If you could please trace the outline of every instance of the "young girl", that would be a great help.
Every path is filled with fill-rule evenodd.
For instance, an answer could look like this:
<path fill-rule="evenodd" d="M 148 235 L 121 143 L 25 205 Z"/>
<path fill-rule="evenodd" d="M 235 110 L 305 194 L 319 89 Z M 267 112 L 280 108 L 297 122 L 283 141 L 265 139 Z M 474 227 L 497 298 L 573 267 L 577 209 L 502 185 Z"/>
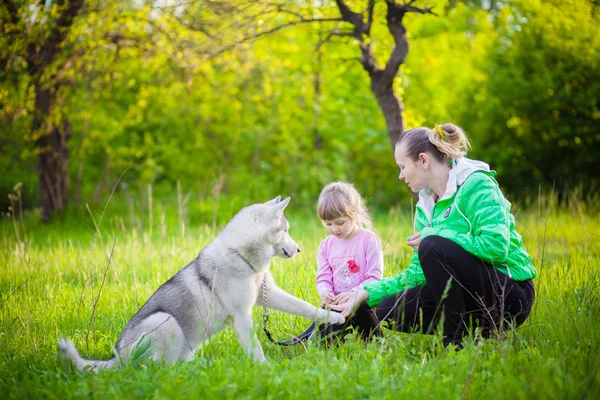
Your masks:
<path fill-rule="evenodd" d="M 333 302 L 337 294 L 356 288 L 362 289 L 365 283 L 379 281 L 383 273 L 383 255 L 381 243 L 377 235 L 370 231 L 372 223 L 367 209 L 361 197 L 353 185 L 342 182 L 328 184 L 322 191 L 318 199 L 317 213 L 330 235 L 322 241 L 319 247 L 317 259 L 318 265 L 316 287 L 322 301 L 321 306 L 327 306 Z M 331 326 L 321 325 L 319 329 L 321 336 L 328 336 L 343 331 L 348 326 L 353 326 L 366 340 L 372 333 L 380 337 L 381 333 L 374 311 L 365 303 L 361 305 L 362 311 L 347 321 L 346 325 Z"/>

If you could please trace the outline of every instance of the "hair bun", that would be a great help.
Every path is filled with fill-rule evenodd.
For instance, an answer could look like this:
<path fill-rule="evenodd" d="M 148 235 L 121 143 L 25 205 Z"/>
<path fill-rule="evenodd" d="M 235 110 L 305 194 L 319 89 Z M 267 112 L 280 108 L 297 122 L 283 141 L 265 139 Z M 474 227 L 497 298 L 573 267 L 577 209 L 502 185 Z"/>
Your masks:
<path fill-rule="evenodd" d="M 448 142 L 454 142 L 458 140 L 461 134 L 461 132 L 459 128 L 455 125 L 451 123 L 445 123 L 443 124 L 442 125 L 442 130 Z"/>

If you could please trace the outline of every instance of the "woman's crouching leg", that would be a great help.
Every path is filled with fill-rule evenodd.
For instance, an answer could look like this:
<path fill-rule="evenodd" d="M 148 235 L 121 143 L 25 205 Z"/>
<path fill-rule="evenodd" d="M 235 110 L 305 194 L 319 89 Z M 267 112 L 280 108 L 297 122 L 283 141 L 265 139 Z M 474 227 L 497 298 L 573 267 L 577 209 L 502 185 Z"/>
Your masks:
<path fill-rule="evenodd" d="M 436 315 L 436 304 L 430 287 L 426 283 L 425 285 L 409 289 L 394 295 L 384 298 L 378 306 L 376 314 L 379 321 L 386 321 L 389 329 L 405 332 L 417 332 L 431 334 L 433 331 L 439 319 Z"/>

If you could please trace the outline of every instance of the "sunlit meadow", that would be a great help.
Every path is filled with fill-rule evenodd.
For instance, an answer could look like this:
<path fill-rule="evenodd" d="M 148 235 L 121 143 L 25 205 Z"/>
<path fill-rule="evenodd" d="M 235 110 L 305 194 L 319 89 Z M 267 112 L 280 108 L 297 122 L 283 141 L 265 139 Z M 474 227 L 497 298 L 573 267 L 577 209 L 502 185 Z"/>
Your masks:
<path fill-rule="evenodd" d="M 161 284 L 191 260 L 215 236 L 226 219 L 238 209 L 234 206 L 222 206 L 219 213 L 198 209 L 194 204 L 153 200 L 141 208 L 115 202 L 70 215 L 48 226 L 39 225 L 34 214 L 21 218 L 18 211 L 2 221 L 0 260 L 0 398 L 224 398 L 545 398 L 600 398 L 600 225 L 597 212 L 577 202 L 561 207 L 546 198 L 517 212 L 517 226 L 537 268 L 536 301 L 529 321 L 504 339 L 470 340 L 459 353 L 442 347 L 439 337 L 386 331 L 386 338 L 364 345 L 350 337 L 344 344 L 328 349 L 313 342 L 286 348 L 270 344 L 261 330 L 261 308 L 255 308 L 255 325 L 269 362 L 263 366 L 249 361 L 232 330 L 221 331 L 191 362 L 167 366 L 146 362 L 96 374 L 82 374 L 65 367 L 57 357 L 57 339 L 62 336 L 70 337 L 84 357 L 103 359 L 112 358 L 112 347 L 126 322 Z M 292 223 L 291 233 L 304 251 L 291 260 L 274 259 L 271 269 L 280 287 L 315 304 L 319 300 L 314 286 L 316 249 L 326 233 L 315 216 L 307 211 L 295 210 L 293 201 L 285 212 Z M 396 274 L 407 265 L 411 252 L 402 239 L 412 234 L 410 205 L 376 214 L 375 225 L 384 245 L 386 275 Z M 309 321 L 270 311 L 269 329 L 281 341 L 307 328 Z"/>

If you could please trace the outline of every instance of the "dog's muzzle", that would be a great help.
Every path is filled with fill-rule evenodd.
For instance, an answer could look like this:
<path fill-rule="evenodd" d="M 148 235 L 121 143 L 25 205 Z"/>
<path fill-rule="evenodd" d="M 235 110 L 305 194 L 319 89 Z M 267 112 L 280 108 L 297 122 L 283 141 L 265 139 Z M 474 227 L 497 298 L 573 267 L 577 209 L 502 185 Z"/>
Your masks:
<path fill-rule="evenodd" d="M 281 249 L 284 255 L 288 258 L 292 257 L 292 255 L 291 255 L 285 250 L 286 249 L 282 247 Z M 300 248 L 297 248 L 297 252 L 299 253 L 301 251 Z"/>

